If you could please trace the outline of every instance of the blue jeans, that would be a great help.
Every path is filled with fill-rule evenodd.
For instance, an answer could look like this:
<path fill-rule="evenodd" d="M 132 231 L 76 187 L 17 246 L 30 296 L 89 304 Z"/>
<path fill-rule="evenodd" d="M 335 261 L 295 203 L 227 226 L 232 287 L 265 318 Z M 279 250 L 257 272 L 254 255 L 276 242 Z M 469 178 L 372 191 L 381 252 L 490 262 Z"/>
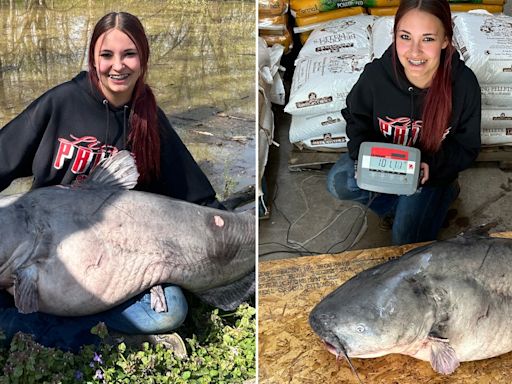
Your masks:
<path fill-rule="evenodd" d="M 459 191 L 458 184 L 456 181 L 447 186 L 438 186 L 434 187 L 426 186 L 420 187 L 415 194 L 408 196 L 403 195 L 377 194 L 369 207 L 381 218 L 387 215 L 394 216 L 392 232 L 392 243 L 398 245 L 435 240 L 446 216 L 449 206 L 457 198 Z M 367 205 L 371 197 L 375 197 L 375 193 L 360 189 L 356 184 L 354 162 L 345 152 L 330 170 L 327 177 L 327 189 L 335 197 L 341 200 L 352 200 Z"/>
<path fill-rule="evenodd" d="M 185 319 L 188 309 L 187 302 L 181 289 L 175 285 L 164 286 L 164 292 L 168 308 L 167 312 L 158 313 L 151 309 L 150 295 L 149 291 L 144 292 L 133 298 L 109 310 L 93 315 L 77 317 L 67 317 L 51 315 L 38 312 L 30 314 L 21 314 L 14 306 L 14 299 L 7 291 L 0 291 L 0 326 L 6 337 L 3 343 L 9 343 L 14 335 L 19 331 L 33 335 L 36 341 L 48 347 L 54 347 L 66 350 L 78 351 L 81 345 L 98 344 L 100 340 L 98 336 L 91 334 L 90 330 L 100 321 L 105 323 L 108 329 L 129 334 L 151 334 L 166 333 L 180 326 Z"/>

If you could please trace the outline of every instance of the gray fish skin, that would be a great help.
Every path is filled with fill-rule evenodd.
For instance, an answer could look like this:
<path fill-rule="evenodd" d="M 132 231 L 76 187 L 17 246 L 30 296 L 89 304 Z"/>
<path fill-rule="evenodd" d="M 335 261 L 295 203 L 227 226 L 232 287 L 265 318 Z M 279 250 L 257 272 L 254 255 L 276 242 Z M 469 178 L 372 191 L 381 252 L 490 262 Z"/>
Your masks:
<path fill-rule="evenodd" d="M 254 270 L 255 256 L 255 216 L 249 212 L 237 213 L 218 210 L 144 192 L 127 190 L 108 185 L 62 186 L 41 188 L 19 196 L 11 196 L 0 199 L 0 228 L 2 240 L 0 244 L 0 286 L 14 294 L 17 307 L 24 313 L 39 311 L 61 315 L 85 315 L 106 310 L 151 287 L 164 283 L 172 283 L 197 294 L 238 281 L 249 275 Z M 241 301 L 247 297 L 243 292 L 239 292 Z"/>
<path fill-rule="evenodd" d="M 393 353 L 400 353 L 430 362 L 434 370 L 442 374 L 450 374 L 459 366 L 459 362 L 490 358 L 512 350 L 512 250 L 512 240 L 477 236 L 459 236 L 453 239 L 435 243 L 410 251 L 400 258 L 361 272 L 324 298 L 310 313 L 309 321 L 312 328 L 327 344 L 329 350 L 338 355 L 345 351 L 349 357 L 370 358 Z"/>

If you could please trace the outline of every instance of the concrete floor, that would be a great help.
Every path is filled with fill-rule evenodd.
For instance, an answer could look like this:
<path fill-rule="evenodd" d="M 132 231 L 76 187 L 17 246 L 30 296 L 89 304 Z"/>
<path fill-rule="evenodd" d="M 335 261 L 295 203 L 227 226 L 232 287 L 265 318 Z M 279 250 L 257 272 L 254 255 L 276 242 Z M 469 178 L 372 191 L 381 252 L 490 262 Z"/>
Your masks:
<path fill-rule="evenodd" d="M 364 208 L 356 203 L 336 200 L 326 191 L 325 181 L 329 165 L 316 170 L 290 171 L 288 167 L 289 154 L 292 148 L 288 138 L 288 133 L 291 116 L 283 112 L 282 107 L 275 107 L 275 140 L 280 144 L 280 148 L 272 146 L 265 172 L 265 178 L 270 216 L 259 221 L 259 260 L 265 260 L 294 257 L 318 253 L 336 253 L 351 249 L 366 249 L 391 245 L 391 232 L 379 229 L 379 221 L 376 215 L 370 211 L 364 212 Z M 461 173 L 459 179 L 461 193 L 452 207 L 458 211 L 451 219 L 447 228 L 443 228 L 439 237 L 441 239 L 453 236 L 470 227 L 490 222 L 498 222 L 493 232 L 512 231 L 512 172 L 499 169 L 497 162 L 477 162 L 475 166 Z M 354 243 L 366 214 L 368 229 L 358 241 Z"/>

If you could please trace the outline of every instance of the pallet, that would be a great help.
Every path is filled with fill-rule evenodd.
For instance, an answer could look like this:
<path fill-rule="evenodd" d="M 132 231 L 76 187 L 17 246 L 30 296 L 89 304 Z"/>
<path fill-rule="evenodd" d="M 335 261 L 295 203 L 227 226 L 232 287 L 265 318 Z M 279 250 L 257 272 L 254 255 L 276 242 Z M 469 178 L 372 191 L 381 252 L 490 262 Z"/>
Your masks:
<path fill-rule="evenodd" d="M 305 149 L 300 150 L 294 146 L 289 155 L 288 165 L 289 171 L 299 171 L 307 169 L 320 169 L 324 165 L 334 164 L 339 158 L 342 153 L 346 152 L 346 149 L 333 151 L 316 151 Z"/>
<path fill-rule="evenodd" d="M 494 162 L 498 163 L 499 168 L 503 170 L 512 170 L 512 146 L 507 146 L 503 145 L 501 146 L 484 146 L 482 147 L 479 155 L 476 160 L 478 164 L 479 163 Z"/>

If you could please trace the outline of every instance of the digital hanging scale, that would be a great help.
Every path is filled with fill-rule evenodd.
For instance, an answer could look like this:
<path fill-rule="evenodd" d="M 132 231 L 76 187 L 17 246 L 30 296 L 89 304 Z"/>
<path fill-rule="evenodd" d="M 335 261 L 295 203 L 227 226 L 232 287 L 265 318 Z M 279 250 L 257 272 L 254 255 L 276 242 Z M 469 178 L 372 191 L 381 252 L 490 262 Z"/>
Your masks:
<path fill-rule="evenodd" d="M 363 142 L 360 146 L 357 168 L 357 184 L 361 189 L 388 194 L 407 195 L 413 194 L 417 189 L 419 182 L 421 153 L 417 148 L 393 144 L 376 142 Z"/>

